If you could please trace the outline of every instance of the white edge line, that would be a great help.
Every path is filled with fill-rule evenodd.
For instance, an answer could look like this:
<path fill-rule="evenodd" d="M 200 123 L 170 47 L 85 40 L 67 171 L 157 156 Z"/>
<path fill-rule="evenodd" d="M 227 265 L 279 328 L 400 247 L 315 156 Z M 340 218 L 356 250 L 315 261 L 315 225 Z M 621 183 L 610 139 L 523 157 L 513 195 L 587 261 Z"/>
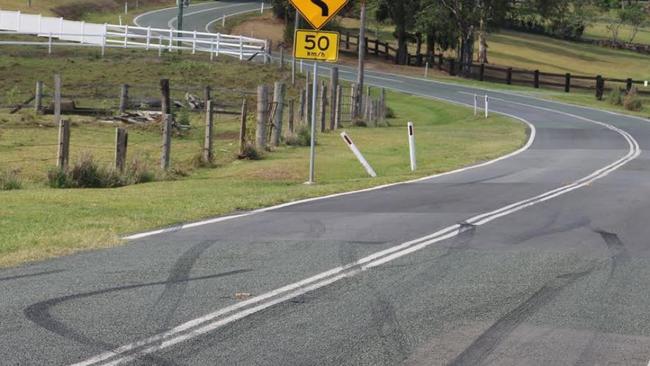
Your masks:
<path fill-rule="evenodd" d="M 225 16 L 229 17 L 248 13 L 252 12 L 256 12 L 259 11 L 259 8 L 255 8 L 257 9 L 253 9 L 242 11 L 237 12 L 224 15 L 214 20 L 213 20 L 206 24 L 205 28 L 206 32 L 211 33 L 210 27 L 215 23 L 219 21 L 225 17 L 223 16 Z"/>

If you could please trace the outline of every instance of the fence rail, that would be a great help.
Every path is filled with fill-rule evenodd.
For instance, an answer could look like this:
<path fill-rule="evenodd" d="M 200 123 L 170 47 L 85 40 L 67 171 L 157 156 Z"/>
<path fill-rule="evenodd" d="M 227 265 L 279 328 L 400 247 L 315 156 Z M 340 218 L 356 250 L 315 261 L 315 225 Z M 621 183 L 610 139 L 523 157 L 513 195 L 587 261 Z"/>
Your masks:
<path fill-rule="evenodd" d="M 250 60 L 260 57 L 265 62 L 269 61 L 267 41 L 250 37 L 213 33 L 123 25 L 101 24 L 87 23 L 83 21 L 70 21 L 62 18 L 44 17 L 40 15 L 24 14 L 18 11 L 0 11 L 0 36 L 30 35 L 48 38 L 43 41 L 27 41 L 11 39 L 0 40 L 0 45 L 32 45 L 48 46 L 50 53 L 55 46 L 86 46 L 102 48 L 102 54 L 106 48 L 134 48 L 163 51 L 189 50 L 193 53 L 200 52 L 210 53 L 211 57 L 221 54 L 236 57 L 242 60 Z"/>

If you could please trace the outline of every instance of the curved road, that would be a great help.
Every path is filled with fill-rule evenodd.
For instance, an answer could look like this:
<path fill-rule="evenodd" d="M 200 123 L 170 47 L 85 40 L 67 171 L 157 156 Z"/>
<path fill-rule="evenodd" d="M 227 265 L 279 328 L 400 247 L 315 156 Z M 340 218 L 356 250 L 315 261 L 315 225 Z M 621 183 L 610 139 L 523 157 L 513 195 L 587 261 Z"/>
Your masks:
<path fill-rule="evenodd" d="M 503 92 L 490 91 L 492 109 L 530 123 L 531 139 L 521 150 L 495 162 L 409 183 L 297 203 L 137 236 L 125 247 L 79 254 L 0 272 L 0 352 L 3 364 L 15 365 L 430 365 L 648 365 L 650 354 L 650 226 L 646 221 L 650 211 L 650 161 L 643 149 L 649 148 L 650 124 L 645 120 Z M 382 73 L 368 73 L 369 84 L 468 105 L 483 90 Z M 216 17 L 258 5 L 216 2 L 191 6 L 186 23 L 199 29 Z M 157 25 L 173 21 L 173 12 L 162 11 L 139 17 L 140 25 Z M 355 70 L 342 67 L 342 77 L 352 79 Z"/>

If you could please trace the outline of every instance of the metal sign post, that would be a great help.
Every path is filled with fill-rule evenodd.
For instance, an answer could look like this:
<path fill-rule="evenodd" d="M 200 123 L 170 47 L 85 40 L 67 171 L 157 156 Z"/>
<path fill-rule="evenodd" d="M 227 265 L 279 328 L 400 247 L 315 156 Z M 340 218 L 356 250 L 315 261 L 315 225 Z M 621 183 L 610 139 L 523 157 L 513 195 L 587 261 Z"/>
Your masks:
<path fill-rule="evenodd" d="M 315 184 L 315 156 L 316 134 L 317 107 L 318 87 L 318 62 L 314 60 L 313 69 L 313 77 L 312 100 L 312 105 L 311 126 L 310 130 L 311 135 L 310 150 L 310 165 L 309 180 L 307 184 Z"/>

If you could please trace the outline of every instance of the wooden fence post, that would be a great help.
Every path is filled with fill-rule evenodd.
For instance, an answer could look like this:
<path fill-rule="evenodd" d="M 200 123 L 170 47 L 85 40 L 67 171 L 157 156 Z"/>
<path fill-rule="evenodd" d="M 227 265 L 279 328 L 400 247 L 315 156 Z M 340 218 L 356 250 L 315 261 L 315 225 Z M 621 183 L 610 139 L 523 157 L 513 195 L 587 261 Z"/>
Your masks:
<path fill-rule="evenodd" d="M 161 110 L 163 117 L 166 115 L 171 115 L 170 87 L 169 80 L 167 79 L 160 79 L 161 97 Z"/>
<path fill-rule="evenodd" d="M 484 81 L 485 69 L 485 64 L 483 63 L 481 63 L 479 71 L 479 81 L 483 82 Z"/>
<path fill-rule="evenodd" d="M 61 76 L 57 73 L 54 77 L 54 122 L 58 125 L 61 120 L 61 89 L 62 85 Z"/>
<path fill-rule="evenodd" d="M 345 37 L 345 48 L 348 49 L 350 48 L 350 33 L 351 32 L 347 31 Z"/>
<path fill-rule="evenodd" d="M 59 120 L 59 141 L 57 159 L 57 166 L 62 170 L 67 170 L 69 162 L 70 140 L 70 122 L 66 120 Z"/>
<path fill-rule="evenodd" d="M 322 88 L 320 95 L 321 95 L 320 106 L 320 123 L 321 127 L 320 128 L 321 132 L 325 132 L 326 130 L 326 118 L 328 102 L 327 98 L 327 88 L 326 81 L 322 79 L 321 86 L 321 90 Z"/>
<path fill-rule="evenodd" d="M 386 92 L 385 88 L 381 88 L 380 92 L 379 109 L 380 109 L 379 113 L 380 119 L 382 123 L 385 122 L 386 114 Z"/>
<path fill-rule="evenodd" d="M 565 76 L 565 92 L 568 93 L 570 92 L 571 88 L 571 73 L 566 73 Z"/>
<path fill-rule="evenodd" d="M 294 107 L 295 103 L 295 99 L 291 99 L 288 104 L 289 108 L 289 112 L 288 113 L 289 117 L 288 122 L 288 126 L 290 133 L 294 134 L 294 123 L 295 115 L 294 117 L 295 111 Z"/>
<path fill-rule="evenodd" d="M 172 128 L 173 116 L 170 114 L 163 114 L 163 121 L 162 142 L 161 165 L 161 169 L 165 170 L 169 169 L 170 165 L 171 157 L 171 140 Z"/>
<path fill-rule="evenodd" d="M 246 127 L 247 117 L 247 100 L 244 96 L 242 103 L 241 113 L 240 118 L 240 134 L 239 138 L 240 150 L 240 155 L 244 154 L 247 142 L 246 141 L 247 125 Z"/>
<path fill-rule="evenodd" d="M 539 89 L 540 85 L 540 72 L 539 70 L 535 70 L 534 73 L 534 88 Z"/>
<path fill-rule="evenodd" d="M 338 129 L 341 125 L 342 104 L 343 94 L 343 89 L 342 85 L 339 84 L 337 88 L 336 96 L 335 109 L 334 113 L 335 117 L 334 121 L 335 119 L 334 129 Z"/>
<path fill-rule="evenodd" d="M 304 122 L 306 109 L 305 110 L 306 104 L 306 99 L 305 94 L 306 96 L 306 91 L 301 89 L 299 99 L 299 113 L 298 111 L 299 122 L 302 124 Z"/>
<path fill-rule="evenodd" d="M 115 169 L 120 173 L 124 171 L 126 163 L 128 142 L 128 131 L 123 128 L 116 128 L 116 135 L 115 158 Z"/>
<path fill-rule="evenodd" d="M 37 81 L 36 83 L 35 98 L 35 113 L 39 114 L 42 113 L 42 109 L 43 89 L 43 81 Z"/>
<path fill-rule="evenodd" d="M 274 94 L 273 101 L 276 107 L 275 112 L 273 116 L 273 123 L 272 140 L 272 146 L 279 147 L 282 134 L 283 121 L 284 109 L 284 101 L 286 89 L 284 82 L 275 82 L 274 87 Z"/>
<path fill-rule="evenodd" d="M 214 120 L 213 107 L 211 100 L 207 100 L 206 105 L 206 121 L 205 128 L 204 145 L 202 157 L 202 162 L 206 164 L 211 164 L 213 161 L 213 124 Z"/>
<path fill-rule="evenodd" d="M 339 71 L 338 67 L 332 67 L 331 71 L 330 80 L 330 99 L 329 97 L 331 107 L 330 110 L 330 127 L 329 125 L 330 130 L 334 130 L 336 127 L 336 117 L 337 99 L 337 95 L 339 83 Z"/>
<path fill-rule="evenodd" d="M 604 89 L 605 83 L 603 77 L 600 75 L 599 74 L 596 78 L 596 97 L 598 100 L 602 100 L 603 99 Z"/>
<path fill-rule="evenodd" d="M 284 70 L 284 46 L 281 46 L 280 49 L 280 61 L 279 68 L 280 70 Z"/>
<path fill-rule="evenodd" d="M 512 80 L 513 70 L 511 67 L 507 69 L 507 73 L 506 80 L 507 85 L 511 85 L 512 84 Z"/>
<path fill-rule="evenodd" d="M 265 84 L 261 86 L 258 86 L 257 93 L 257 109 L 256 132 L 256 146 L 260 151 L 266 148 L 266 124 L 268 120 L 268 88 Z"/>
<path fill-rule="evenodd" d="M 449 59 L 449 75 L 454 76 L 456 75 L 455 65 L 455 61 L 452 57 L 452 59 Z"/>
<path fill-rule="evenodd" d="M 120 93 L 120 97 L 119 112 L 121 114 L 125 113 L 128 107 L 128 103 L 129 95 L 128 97 L 129 89 L 129 85 L 124 83 L 121 87 Z"/>
<path fill-rule="evenodd" d="M 211 101 L 212 99 L 212 88 L 209 86 L 205 86 L 204 91 L 204 100 L 206 103 L 207 105 L 207 101 Z"/>
<path fill-rule="evenodd" d="M 626 81 L 626 88 L 627 92 L 631 92 L 629 91 L 632 89 L 633 85 L 633 79 L 629 78 Z"/>

